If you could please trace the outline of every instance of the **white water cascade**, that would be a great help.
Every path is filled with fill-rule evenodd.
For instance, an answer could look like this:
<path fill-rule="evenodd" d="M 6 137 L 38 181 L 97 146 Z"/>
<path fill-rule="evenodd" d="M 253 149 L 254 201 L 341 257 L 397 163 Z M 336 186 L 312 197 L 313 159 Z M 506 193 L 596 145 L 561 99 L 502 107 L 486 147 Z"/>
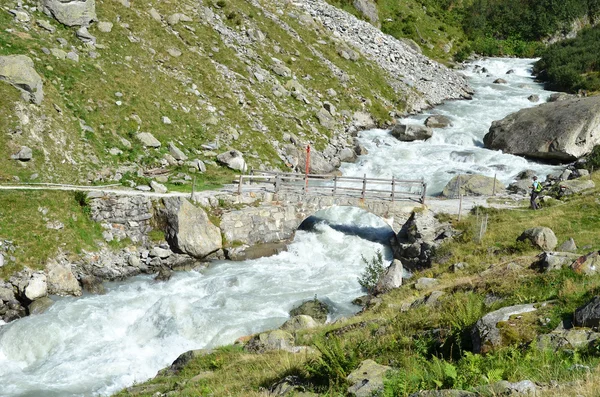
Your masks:
<path fill-rule="evenodd" d="M 350 315 L 360 309 L 349 302 L 363 294 L 357 280 L 364 267 L 361 257 L 371 258 L 381 249 L 387 261 L 391 260 L 389 249 L 380 244 L 338 231 L 324 224 L 318 224 L 313 231 L 299 231 L 287 251 L 272 257 L 242 262 L 218 262 L 201 271 L 177 272 L 169 282 L 154 282 L 150 276 L 142 276 L 120 283 L 108 283 L 106 295 L 61 298 L 46 312 L 0 326 L 0 396 L 28 397 L 109 395 L 123 388 L 152 377 L 186 350 L 212 347 L 234 342 L 236 338 L 280 326 L 288 317 L 288 311 L 300 303 L 316 296 L 334 307 L 332 318 Z M 363 132 L 361 139 L 370 152 L 357 163 L 343 167 L 344 174 L 390 177 L 424 177 L 435 194 L 457 172 L 477 172 L 492 176 L 496 172 L 500 180 L 507 183 L 521 170 L 531 168 L 543 176 L 553 168 L 532 163 L 520 158 L 482 149 L 481 141 L 491 122 L 521 108 L 536 105 L 527 100 L 528 95 L 537 94 L 543 101 L 548 94 L 529 77 L 530 60 L 491 59 L 475 62 L 489 70 L 490 77 L 475 72 L 472 65 L 465 71 L 476 91 L 473 101 L 456 101 L 437 107 L 429 113 L 409 118 L 404 122 L 421 123 L 430 114 L 443 114 L 452 118 L 454 127 L 435 131 L 433 138 L 426 142 L 400 143 L 381 130 Z M 358 210 L 335 208 L 319 216 L 332 223 L 359 225 L 366 228 L 384 228 L 383 220 Z M 496 77 L 506 78 L 508 85 L 491 84 Z M 515 74 L 504 74 L 514 68 Z"/>
<path fill-rule="evenodd" d="M 475 92 L 472 100 L 450 101 L 429 111 L 398 121 L 407 124 L 422 124 L 427 117 L 436 114 L 447 116 L 452 120 L 452 127 L 434 130 L 433 137 L 426 141 L 400 142 L 384 130 L 372 130 L 362 132 L 359 137 L 361 142 L 367 149 L 369 154 L 362 156 L 353 164 L 346 163 L 342 168 L 344 175 L 361 177 L 365 174 L 370 177 L 409 179 L 424 179 L 428 186 L 428 194 L 438 194 L 455 174 L 475 173 L 492 177 L 496 174 L 500 181 L 508 185 L 521 170 L 532 169 L 544 180 L 546 175 L 557 168 L 532 162 L 520 157 L 489 150 L 483 148 L 483 138 L 494 120 L 499 120 L 520 109 L 535 106 L 546 101 L 551 92 L 543 90 L 543 85 L 534 82 L 531 73 L 534 59 L 489 58 L 476 61 L 468 65 L 463 72 L 469 78 L 469 82 Z M 539 102 L 532 102 L 527 99 L 531 95 L 539 95 Z M 499 78 L 506 80 L 507 84 L 498 84 L 492 83 Z M 481 72 L 484 67 L 487 71 Z"/>

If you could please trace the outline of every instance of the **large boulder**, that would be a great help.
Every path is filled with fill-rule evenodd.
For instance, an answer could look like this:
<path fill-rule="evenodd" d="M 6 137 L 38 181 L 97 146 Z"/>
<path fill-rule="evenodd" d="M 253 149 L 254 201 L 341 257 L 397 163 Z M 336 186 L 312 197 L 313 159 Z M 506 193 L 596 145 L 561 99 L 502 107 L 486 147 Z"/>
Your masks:
<path fill-rule="evenodd" d="M 43 11 L 49 16 L 53 17 L 64 25 L 71 26 L 87 26 L 92 22 L 97 20 L 95 5 L 95 0 L 41 0 L 41 6 Z"/>
<path fill-rule="evenodd" d="M 383 382 L 386 373 L 391 370 L 391 367 L 378 364 L 374 361 L 369 359 L 362 362 L 358 368 L 350 373 L 347 377 L 347 381 L 351 384 L 347 391 L 349 396 L 362 397 L 369 397 L 375 395 L 379 395 L 383 390 L 384 385 Z"/>
<path fill-rule="evenodd" d="M 426 140 L 432 137 L 433 133 L 432 129 L 426 126 L 420 125 L 413 125 L 397 124 L 391 131 L 391 135 L 397 139 L 404 142 L 408 142 L 418 140 Z"/>
<path fill-rule="evenodd" d="M 141 132 L 136 135 L 136 137 L 143 145 L 147 147 L 158 148 L 161 146 L 161 142 L 156 139 L 151 133 L 147 132 Z"/>
<path fill-rule="evenodd" d="M 533 246 L 545 251 L 552 251 L 558 245 L 557 239 L 554 233 L 550 228 L 544 227 L 536 227 L 525 230 L 517 239 L 517 241 L 529 241 Z"/>
<path fill-rule="evenodd" d="M 563 269 L 562 268 L 567 265 L 570 265 L 580 257 L 580 255 L 568 252 L 544 252 L 537 257 L 539 258 L 538 265 L 542 271 L 546 272 Z"/>
<path fill-rule="evenodd" d="M 306 147 L 300 145 L 298 146 L 292 144 L 288 144 L 284 148 L 288 162 L 298 171 L 304 173 L 305 171 L 306 158 L 307 154 Z M 310 155 L 309 174 L 328 174 L 335 171 L 336 167 L 328 161 L 322 153 L 312 148 L 311 149 Z"/>
<path fill-rule="evenodd" d="M 560 182 L 561 190 L 561 195 L 568 195 L 580 193 L 587 190 L 593 189 L 595 188 L 595 184 L 593 180 L 580 178 L 578 179 L 567 180 Z"/>
<path fill-rule="evenodd" d="M 35 70 L 33 61 L 28 56 L 22 55 L 9 55 L 7 56 L 0 56 L 0 80 L 5 81 L 17 88 L 23 93 L 23 98 L 38 105 L 42 102 L 44 96 L 43 91 L 43 83 L 41 77 Z"/>
<path fill-rule="evenodd" d="M 587 329 L 573 328 L 575 329 L 563 329 L 552 331 L 551 333 L 540 335 L 537 339 L 537 347 L 540 349 L 551 349 L 555 350 L 566 349 L 574 349 L 585 348 L 593 342 L 600 339 L 600 333 Z"/>
<path fill-rule="evenodd" d="M 511 316 L 513 316 L 538 310 L 533 304 L 524 304 L 507 307 L 491 312 L 487 314 L 477 321 L 471 333 L 473 345 L 473 351 L 476 353 L 486 352 L 502 344 L 502 336 L 499 328 L 497 327 L 498 323 L 509 320 Z"/>
<path fill-rule="evenodd" d="M 600 326 L 600 296 L 595 296 L 591 301 L 575 310 L 573 321 L 573 325 L 577 327 L 586 327 L 591 328 Z"/>
<path fill-rule="evenodd" d="M 375 1 L 371 0 L 353 0 L 353 6 L 373 25 L 378 28 L 382 27 L 381 26 L 379 19 L 378 9 Z"/>
<path fill-rule="evenodd" d="M 214 252 L 222 248 L 222 241 L 220 229 L 211 222 L 203 209 L 196 207 L 187 200 L 183 198 L 169 198 L 164 200 L 165 208 L 166 227 L 165 236 L 172 250 L 179 253 L 184 253 L 196 258 L 204 258 Z"/>
<path fill-rule="evenodd" d="M 237 150 L 231 150 L 226 152 L 222 153 L 217 156 L 217 161 L 231 169 L 243 172 L 247 171 L 247 166 L 245 161 L 241 152 Z"/>
<path fill-rule="evenodd" d="M 496 193 L 504 191 L 505 187 L 501 182 L 494 178 L 476 174 L 471 175 L 461 174 L 452 178 L 443 189 L 442 196 L 447 197 L 458 197 L 459 195 L 480 196 L 490 196 Z"/>
<path fill-rule="evenodd" d="M 403 275 L 403 266 L 401 261 L 395 258 L 392 263 L 385 269 L 383 274 L 377 283 L 375 290 L 376 293 L 382 293 L 398 288 L 402 285 Z"/>
<path fill-rule="evenodd" d="M 32 276 L 24 290 L 24 294 L 26 298 L 32 301 L 45 296 L 48 294 L 47 282 L 46 277 L 43 273 L 33 273 Z"/>
<path fill-rule="evenodd" d="M 72 271 L 70 263 L 64 263 L 63 261 L 53 260 L 47 264 L 46 269 L 48 288 L 48 293 L 55 295 L 65 295 L 82 296 L 82 288 Z"/>
<path fill-rule="evenodd" d="M 445 128 L 453 125 L 450 118 L 446 116 L 442 115 L 433 115 L 428 117 L 425 121 L 424 125 L 430 128 Z"/>
<path fill-rule="evenodd" d="M 557 102 L 546 103 L 536 107 L 524 109 L 510 115 L 499 121 L 494 121 L 484 139 L 484 147 L 491 149 L 498 149 L 511 154 L 555 162 L 570 162 L 590 153 L 595 145 L 600 144 L 600 136 L 597 132 L 600 127 L 600 96 L 578 98 Z"/>

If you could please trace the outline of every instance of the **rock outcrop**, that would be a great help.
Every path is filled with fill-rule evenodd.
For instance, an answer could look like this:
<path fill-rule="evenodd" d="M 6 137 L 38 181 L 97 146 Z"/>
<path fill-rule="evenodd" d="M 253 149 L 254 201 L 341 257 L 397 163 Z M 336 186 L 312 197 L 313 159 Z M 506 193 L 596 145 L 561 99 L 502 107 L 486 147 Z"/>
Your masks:
<path fill-rule="evenodd" d="M 95 5 L 95 0 L 41 0 L 41 8 L 47 15 L 53 17 L 64 25 L 71 26 L 87 26 L 92 22 L 97 20 Z"/>
<path fill-rule="evenodd" d="M 575 310 L 573 321 L 573 325 L 580 327 L 600 327 L 600 296 L 595 296 L 591 301 Z"/>
<path fill-rule="evenodd" d="M 374 361 L 369 359 L 362 362 L 359 367 L 348 375 L 347 380 L 351 385 L 347 391 L 349 396 L 360 397 L 367 397 L 377 395 L 383 390 L 383 381 L 387 372 L 391 370 L 391 367 L 378 364 Z"/>
<path fill-rule="evenodd" d="M 476 196 L 489 196 L 504 191 L 505 187 L 501 182 L 494 178 L 476 174 L 472 175 L 462 174 L 454 177 L 447 183 L 442 192 L 442 196 L 447 197 L 458 197 L 459 195 Z"/>
<path fill-rule="evenodd" d="M 220 229 L 211 222 L 207 214 L 203 209 L 196 207 L 187 200 L 182 198 L 170 198 L 164 200 L 166 225 L 165 237 L 174 251 L 187 254 L 195 258 L 204 258 L 216 251 L 222 248 L 222 242 Z"/>
<path fill-rule="evenodd" d="M 543 104 L 537 107 L 524 109 L 510 115 L 501 120 L 493 122 L 488 133 L 484 137 L 485 148 L 501 150 L 506 153 L 553 162 L 570 162 L 589 154 L 595 145 L 600 144 L 600 96 L 579 98 Z"/>
<path fill-rule="evenodd" d="M 17 88 L 23 93 L 23 98 L 36 104 L 40 105 L 44 97 L 42 80 L 40 76 L 36 71 L 32 59 L 24 55 L 10 55 L 8 56 L 0 56 L 0 80 L 5 81 Z"/>

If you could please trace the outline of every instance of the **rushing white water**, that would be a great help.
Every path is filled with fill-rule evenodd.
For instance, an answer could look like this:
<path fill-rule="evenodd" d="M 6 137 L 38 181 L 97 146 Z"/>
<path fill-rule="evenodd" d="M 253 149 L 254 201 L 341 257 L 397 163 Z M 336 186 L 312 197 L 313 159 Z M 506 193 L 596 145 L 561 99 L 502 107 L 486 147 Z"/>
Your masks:
<path fill-rule="evenodd" d="M 287 251 L 272 257 L 242 262 L 219 262 L 200 272 L 177 272 L 169 282 L 155 282 L 148 276 L 138 277 L 123 283 L 109 283 L 106 295 L 75 298 L 61 298 L 45 313 L 28 317 L 0 327 L 0 396 L 71 396 L 108 395 L 132 384 L 153 377 L 158 370 L 168 365 L 180 354 L 188 350 L 232 343 L 240 336 L 278 327 L 289 317 L 288 311 L 300 303 L 316 296 L 330 304 L 334 311 L 332 318 L 351 315 L 360 309 L 350 301 L 363 294 L 357 280 L 364 267 L 360 257 L 372 258 L 378 249 L 383 251 L 387 261 L 391 260 L 389 249 L 384 246 L 338 232 L 320 223 L 313 232 L 299 231 Z M 386 225 L 381 219 L 355 208 L 335 209 L 319 214 L 321 218 L 378 228 Z"/>
<path fill-rule="evenodd" d="M 318 215 L 333 225 L 318 224 L 313 231 L 299 231 L 287 251 L 273 257 L 243 262 L 219 262 L 200 272 L 178 272 L 167 283 L 154 282 L 148 275 L 121 283 L 108 283 L 106 295 L 59 299 L 47 312 L 0 326 L 0 396 L 77 396 L 106 395 L 151 377 L 185 351 L 231 343 L 238 337 L 277 327 L 285 321 L 291 308 L 316 295 L 334 306 L 333 318 L 352 314 L 358 309 L 349 302 L 362 293 L 357 279 L 364 267 L 361 257 L 371 258 L 380 249 L 390 261 L 390 251 L 380 244 L 335 229 L 334 224 L 360 225 L 369 230 L 361 235 L 370 236 L 385 224 L 378 218 L 356 209 L 334 208 Z M 492 121 L 521 108 L 536 105 L 527 100 L 528 95 L 537 94 L 543 101 L 548 94 L 529 78 L 530 60 L 491 59 L 475 62 L 489 70 L 490 76 L 476 73 L 472 68 L 465 71 L 476 91 L 473 101 L 450 102 L 427 113 L 409 118 L 404 122 L 421 123 L 430 114 L 445 114 L 453 120 L 454 127 L 435 130 L 433 138 L 426 142 L 400 143 L 381 130 L 364 132 L 361 139 L 371 154 L 360 158 L 359 163 L 343 167 L 344 174 L 407 178 L 425 178 L 432 192 L 439 192 L 455 172 L 476 172 L 492 176 L 495 172 L 502 181 L 508 182 L 521 170 L 531 168 L 543 175 L 553 168 L 481 148 L 482 139 Z M 510 82 L 506 85 L 491 84 L 499 76 Z M 510 68 L 517 73 L 505 75 Z"/>
<path fill-rule="evenodd" d="M 471 101 L 450 101 L 425 113 L 398 121 L 407 124 L 422 124 L 427 117 L 436 114 L 448 116 L 453 124 L 450 128 L 434 129 L 434 136 L 426 141 L 400 142 L 384 130 L 373 130 L 362 132 L 360 136 L 361 143 L 367 148 L 370 154 L 360 157 L 359 161 L 353 164 L 345 164 L 342 168 L 344 175 L 389 178 L 393 176 L 400 179 L 423 179 L 428 183 L 428 194 L 438 194 L 453 176 L 459 173 L 476 173 L 492 177 L 496 174 L 498 179 L 506 184 L 510 183 L 521 170 L 533 169 L 544 179 L 545 175 L 555 170 L 556 167 L 535 163 L 520 157 L 489 150 L 483 148 L 483 138 L 494 120 L 499 120 L 520 109 L 535 106 L 545 101 L 551 93 L 543 90 L 542 85 L 534 82 L 531 73 L 532 65 L 535 60 L 523 59 L 490 58 L 479 60 L 468 66 L 463 73 L 469 78 L 469 82 L 476 92 Z M 529 102 L 528 97 L 533 94 L 540 96 L 540 102 Z M 487 74 L 476 71 L 476 64 L 487 69 Z M 508 84 L 493 84 L 498 77 L 506 80 Z M 505 74 L 511 69 L 515 73 Z"/>

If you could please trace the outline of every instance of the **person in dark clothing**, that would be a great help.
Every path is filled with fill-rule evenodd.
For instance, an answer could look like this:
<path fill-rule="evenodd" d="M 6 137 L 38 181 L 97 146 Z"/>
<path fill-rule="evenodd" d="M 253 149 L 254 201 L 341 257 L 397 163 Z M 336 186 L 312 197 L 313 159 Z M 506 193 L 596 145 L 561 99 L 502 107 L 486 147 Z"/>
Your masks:
<path fill-rule="evenodd" d="M 541 183 L 537 181 L 537 176 L 534 176 L 532 185 L 529 187 L 532 189 L 531 192 L 530 202 L 532 210 L 538 210 L 539 208 L 536 202 L 536 200 L 538 196 L 542 189 L 542 185 Z"/>

